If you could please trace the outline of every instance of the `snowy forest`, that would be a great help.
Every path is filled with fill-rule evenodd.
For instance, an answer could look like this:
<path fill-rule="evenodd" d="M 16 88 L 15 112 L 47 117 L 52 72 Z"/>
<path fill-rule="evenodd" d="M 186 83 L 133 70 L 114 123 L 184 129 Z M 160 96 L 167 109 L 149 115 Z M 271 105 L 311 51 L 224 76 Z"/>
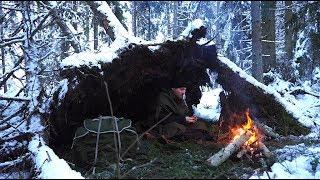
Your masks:
<path fill-rule="evenodd" d="M 0 1 L 0 179 L 63 178 L 157 178 L 264 179 L 299 178 L 320 179 L 320 1 Z M 146 138 L 146 134 L 159 123 L 146 126 L 147 119 L 159 89 L 172 87 L 168 84 L 180 74 L 189 82 L 186 92 L 186 103 L 196 116 L 211 124 L 217 137 L 212 142 L 200 143 L 192 141 L 174 142 Z M 88 154 L 93 165 L 84 171 L 74 159 L 83 155 L 82 151 Z M 233 134 L 235 127 L 244 131 Z M 251 125 L 245 128 L 243 119 Z M 249 143 L 252 136 L 257 136 L 255 140 Z M 99 126 L 91 128 L 97 121 Z M 84 133 L 78 129 L 83 126 Z M 84 143 L 81 138 L 87 138 Z M 140 128 L 139 124 L 146 125 Z"/>

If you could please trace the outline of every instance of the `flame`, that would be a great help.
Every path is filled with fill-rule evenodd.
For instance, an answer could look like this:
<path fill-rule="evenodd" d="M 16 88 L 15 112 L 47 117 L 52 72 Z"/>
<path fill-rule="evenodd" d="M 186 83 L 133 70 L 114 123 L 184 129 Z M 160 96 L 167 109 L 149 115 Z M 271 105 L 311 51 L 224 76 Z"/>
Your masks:
<path fill-rule="evenodd" d="M 250 118 L 249 113 L 249 109 L 247 109 L 245 113 L 246 119 L 246 124 L 242 125 L 242 127 L 236 126 L 238 127 L 231 128 L 232 135 L 233 139 L 234 140 L 238 139 L 240 136 L 241 135 L 247 131 L 250 131 L 252 135 L 250 136 L 249 140 L 244 143 L 244 145 L 250 149 L 250 147 L 249 146 L 253 144 L 258 144 L 259 136 L 259 134 L 256 127 L 254 125 L 254 121 Z"/>

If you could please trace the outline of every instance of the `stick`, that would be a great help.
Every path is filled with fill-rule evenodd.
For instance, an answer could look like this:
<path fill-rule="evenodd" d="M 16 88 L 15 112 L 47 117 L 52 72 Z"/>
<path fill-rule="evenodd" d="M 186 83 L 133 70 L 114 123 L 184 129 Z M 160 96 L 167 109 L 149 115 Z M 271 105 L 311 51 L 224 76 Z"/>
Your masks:
<path fill-rule="evenodd" d="M 250 131 L 246 131 L 246 132 L 242 134 L 239 138 L 233 141 L 226 147 L 222 149 L 217 153 L 212 156 L 208 159 L 206 160 L 213 166 L 218 166 L 226 160 L 236 151 L 247 141 L 248 141 L 252 133 Z"/>

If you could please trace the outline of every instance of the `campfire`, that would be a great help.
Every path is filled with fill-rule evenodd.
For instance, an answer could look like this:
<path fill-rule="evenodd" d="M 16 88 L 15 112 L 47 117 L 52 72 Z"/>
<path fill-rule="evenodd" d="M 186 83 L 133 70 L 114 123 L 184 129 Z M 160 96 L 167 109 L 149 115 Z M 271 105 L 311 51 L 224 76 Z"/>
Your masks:
<path fill-rule="evenodd" d="M 254 122 L 250 116 L 249 109 L 247 109 L 244 113 L 245 118 L 246 122 L 242 125 L 235 125 L 232 127 L 230 127 L 229 135 L 231 140 L 226 147 L 222 149 L 217 153 L 210 157 L 208 160 L 213 166 L 218 166 L 226 160 L 233 154 L 237 152 L 237 158 L 241 158 L 245 154 L 252 158 L 258 158 L 263 156 L 270 157 L 271 153 L 262 141 L 263 141 L 264 137 L 263 133 L 257 128 Z M 239 116 L 237 115 L 233 117 Z"/>

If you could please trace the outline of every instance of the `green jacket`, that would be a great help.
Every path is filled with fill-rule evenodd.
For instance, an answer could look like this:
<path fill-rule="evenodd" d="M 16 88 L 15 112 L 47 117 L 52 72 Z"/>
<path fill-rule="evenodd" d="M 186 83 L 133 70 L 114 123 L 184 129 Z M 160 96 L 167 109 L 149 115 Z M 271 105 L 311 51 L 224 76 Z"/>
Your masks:
<path fill-rule="evenodd" d="M 175 95 L 171 89 L 162 89 L 162 90 L 159 95 L 157 102 L 155 118 L 156 122 L 160 121 L 160 120 L 166 116 L 171 112 L 174 113 L 161 123 L 161 124 L 165 124 L 169 123 L 174 122 L 181 124 L 185 124 L 186 122 L 185 117 L 191 114 L 184 100 L 180 99 Z"/>

